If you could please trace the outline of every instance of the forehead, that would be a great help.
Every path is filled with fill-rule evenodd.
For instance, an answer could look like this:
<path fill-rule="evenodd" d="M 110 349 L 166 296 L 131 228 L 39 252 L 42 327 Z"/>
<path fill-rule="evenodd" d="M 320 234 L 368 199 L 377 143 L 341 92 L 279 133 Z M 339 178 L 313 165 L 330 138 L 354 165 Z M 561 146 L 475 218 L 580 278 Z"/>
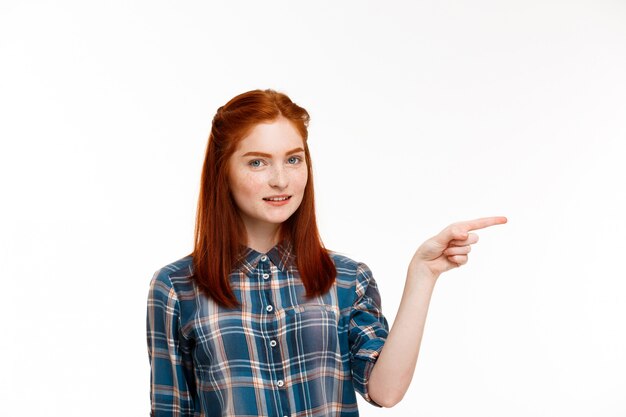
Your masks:
<path fill-rule="evenodd" d="M 282 116 L 277 119 L 267 123 L 262 123 L 255 125 L 239 143 L 236 152 L 244 153 L 251 151 L 263 151 L 267 153 L 279 153 L 299 147 L 304 147 L 303 138 L 293 124 L 287 119 Z"/>

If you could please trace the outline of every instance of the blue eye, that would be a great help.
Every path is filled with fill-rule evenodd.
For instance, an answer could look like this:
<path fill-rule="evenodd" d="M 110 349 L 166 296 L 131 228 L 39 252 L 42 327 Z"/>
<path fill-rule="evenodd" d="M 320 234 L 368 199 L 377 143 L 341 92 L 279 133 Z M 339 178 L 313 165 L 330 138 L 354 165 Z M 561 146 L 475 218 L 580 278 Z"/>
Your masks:
<path fill-rule="evenodd" d="M 302 159 L 301 158 L 296 156 L 293 156 L 288 159 L 288 163 L 292 164 L 296 164 L 300 162 L 301 162 Z"/>
<path fill-rule="evenodd" d="M 255 159 L 257 160 L 252 160 L 247 164 L 255 168 L 257 168 L 261 166 L 261 160 Z"/>

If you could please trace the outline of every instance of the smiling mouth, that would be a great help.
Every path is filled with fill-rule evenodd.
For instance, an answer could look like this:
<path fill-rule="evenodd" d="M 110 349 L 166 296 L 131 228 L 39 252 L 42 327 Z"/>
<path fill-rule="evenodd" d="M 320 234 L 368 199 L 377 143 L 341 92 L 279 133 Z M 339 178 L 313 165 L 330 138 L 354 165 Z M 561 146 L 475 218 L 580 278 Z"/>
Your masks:
<path fill-rule="evenodd" d="M 263 198 L 263 200 L 268 201 L 285 201 L 291 198 L 291 196 L 285 196 L 281 197 L 273 197 Z"/>

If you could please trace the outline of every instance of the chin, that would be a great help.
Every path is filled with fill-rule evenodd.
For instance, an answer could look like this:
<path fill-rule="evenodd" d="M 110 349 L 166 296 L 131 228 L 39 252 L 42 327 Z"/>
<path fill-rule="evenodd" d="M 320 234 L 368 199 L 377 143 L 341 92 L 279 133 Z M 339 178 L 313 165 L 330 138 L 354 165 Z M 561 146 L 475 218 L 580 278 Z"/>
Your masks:
<path fill-rule="evenodd" d="M 275 224 L 276 225 L 280 225 L 287 221 L 291 216 L 293 214 L 291 214 L 288 216 L 275 217 L 273 218 L 265 220 L 269 223 Z"/>

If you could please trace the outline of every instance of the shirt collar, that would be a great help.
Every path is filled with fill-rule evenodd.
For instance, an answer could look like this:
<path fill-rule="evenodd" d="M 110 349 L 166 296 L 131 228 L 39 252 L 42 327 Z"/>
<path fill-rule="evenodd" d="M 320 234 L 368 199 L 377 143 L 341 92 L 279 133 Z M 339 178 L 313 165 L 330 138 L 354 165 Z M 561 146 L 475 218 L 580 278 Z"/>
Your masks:
<path fill-rule="evenodd" d="M 247 247 L 243 250 L 242 256 L 237 266 L 237 269 L 247 274 L 253 271 L 257 268 L 258 263 L 265 254 L 270 260 L 279 270 L 284 272 L 289 266 L 296 266 L 295 256 L 292 243 L 289 239 L 285 239 L 274 246 L 266 253 L 261 253 L 251 248 Z"/>

